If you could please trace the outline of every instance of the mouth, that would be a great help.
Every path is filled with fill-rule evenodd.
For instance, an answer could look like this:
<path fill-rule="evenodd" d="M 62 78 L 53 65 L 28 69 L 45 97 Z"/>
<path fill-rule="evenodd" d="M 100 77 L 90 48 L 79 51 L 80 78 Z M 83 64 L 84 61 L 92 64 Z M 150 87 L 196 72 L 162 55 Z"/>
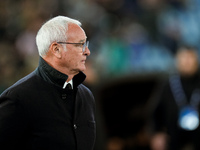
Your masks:
<path fill-rule="evenodd" d="M 86 60 L 83 60 L 80 62 L 85 63 Z"/>

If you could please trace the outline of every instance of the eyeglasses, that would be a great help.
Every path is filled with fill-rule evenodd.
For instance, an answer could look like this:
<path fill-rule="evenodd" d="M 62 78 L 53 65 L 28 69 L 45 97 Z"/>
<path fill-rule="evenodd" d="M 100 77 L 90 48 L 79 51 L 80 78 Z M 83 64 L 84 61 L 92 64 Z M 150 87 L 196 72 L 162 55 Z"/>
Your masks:
<path fill-rule="evenodd" d="M 85 48 L 88 47 L 89 47 L 89 41 L 87 41 L 83 43 L 77 43 L 63 42 L 58 42 L 56 43 L 63 44 L 74 44 L 79 46 L 83 46 L 82 49 L 83 54 L 85 52 Z"/>

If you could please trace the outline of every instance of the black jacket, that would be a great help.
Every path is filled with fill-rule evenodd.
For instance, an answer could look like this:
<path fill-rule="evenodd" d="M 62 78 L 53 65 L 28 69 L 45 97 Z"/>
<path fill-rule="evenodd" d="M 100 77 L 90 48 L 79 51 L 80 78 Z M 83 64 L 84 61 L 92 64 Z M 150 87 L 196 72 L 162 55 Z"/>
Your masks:
<path fill-rule="evenodd" d="M 3 92 L 0 98 L 0 150 L 7 150 L 17 149 L 24 150 L 93 150 L 96 133 L 96 129 L 94 113 L 95 111 L 95 103 L 93 95 L 89 89 L 82 84 L 86 76 L 81 72 L 73 78 L 74 89 L 70 91 L 64 90 L 62 87 L 68 76 L 59 72 L 50 66 L 41 58 L 38 68 L 30 74 L 19 81 Z"/>

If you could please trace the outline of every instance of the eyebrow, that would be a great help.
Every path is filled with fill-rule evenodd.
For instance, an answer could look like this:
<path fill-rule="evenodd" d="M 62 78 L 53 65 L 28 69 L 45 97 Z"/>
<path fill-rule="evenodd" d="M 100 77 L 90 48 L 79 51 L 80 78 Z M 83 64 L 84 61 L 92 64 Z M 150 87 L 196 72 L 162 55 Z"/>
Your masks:
<path fill-rule="evenodd" d="M 86 41 L 85 40 L 81 40 L 78 42 L 82 43 Z"/>
<path fill-rule="evenodd" d="M 87 37 L 84 39 L 79 41 L 79 42 L 83 42 L 87 41 Z"/>

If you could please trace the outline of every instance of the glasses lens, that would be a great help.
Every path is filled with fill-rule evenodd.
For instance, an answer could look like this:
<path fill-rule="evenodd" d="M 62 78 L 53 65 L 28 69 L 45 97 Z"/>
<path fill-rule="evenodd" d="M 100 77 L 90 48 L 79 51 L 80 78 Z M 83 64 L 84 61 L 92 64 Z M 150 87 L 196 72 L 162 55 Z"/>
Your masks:
<path fill-rule="evenodd" d="M 85 52 L 86 45 L 88 48 L 89 44 L 89 41 L 86 41 L 83 46 L 83 47 L 82 51 Z"/>
<path fill-rule="evenodd" d="M 89 41 L 87 41 L 86 44 L 87 47 L 89 47 Z"/>

